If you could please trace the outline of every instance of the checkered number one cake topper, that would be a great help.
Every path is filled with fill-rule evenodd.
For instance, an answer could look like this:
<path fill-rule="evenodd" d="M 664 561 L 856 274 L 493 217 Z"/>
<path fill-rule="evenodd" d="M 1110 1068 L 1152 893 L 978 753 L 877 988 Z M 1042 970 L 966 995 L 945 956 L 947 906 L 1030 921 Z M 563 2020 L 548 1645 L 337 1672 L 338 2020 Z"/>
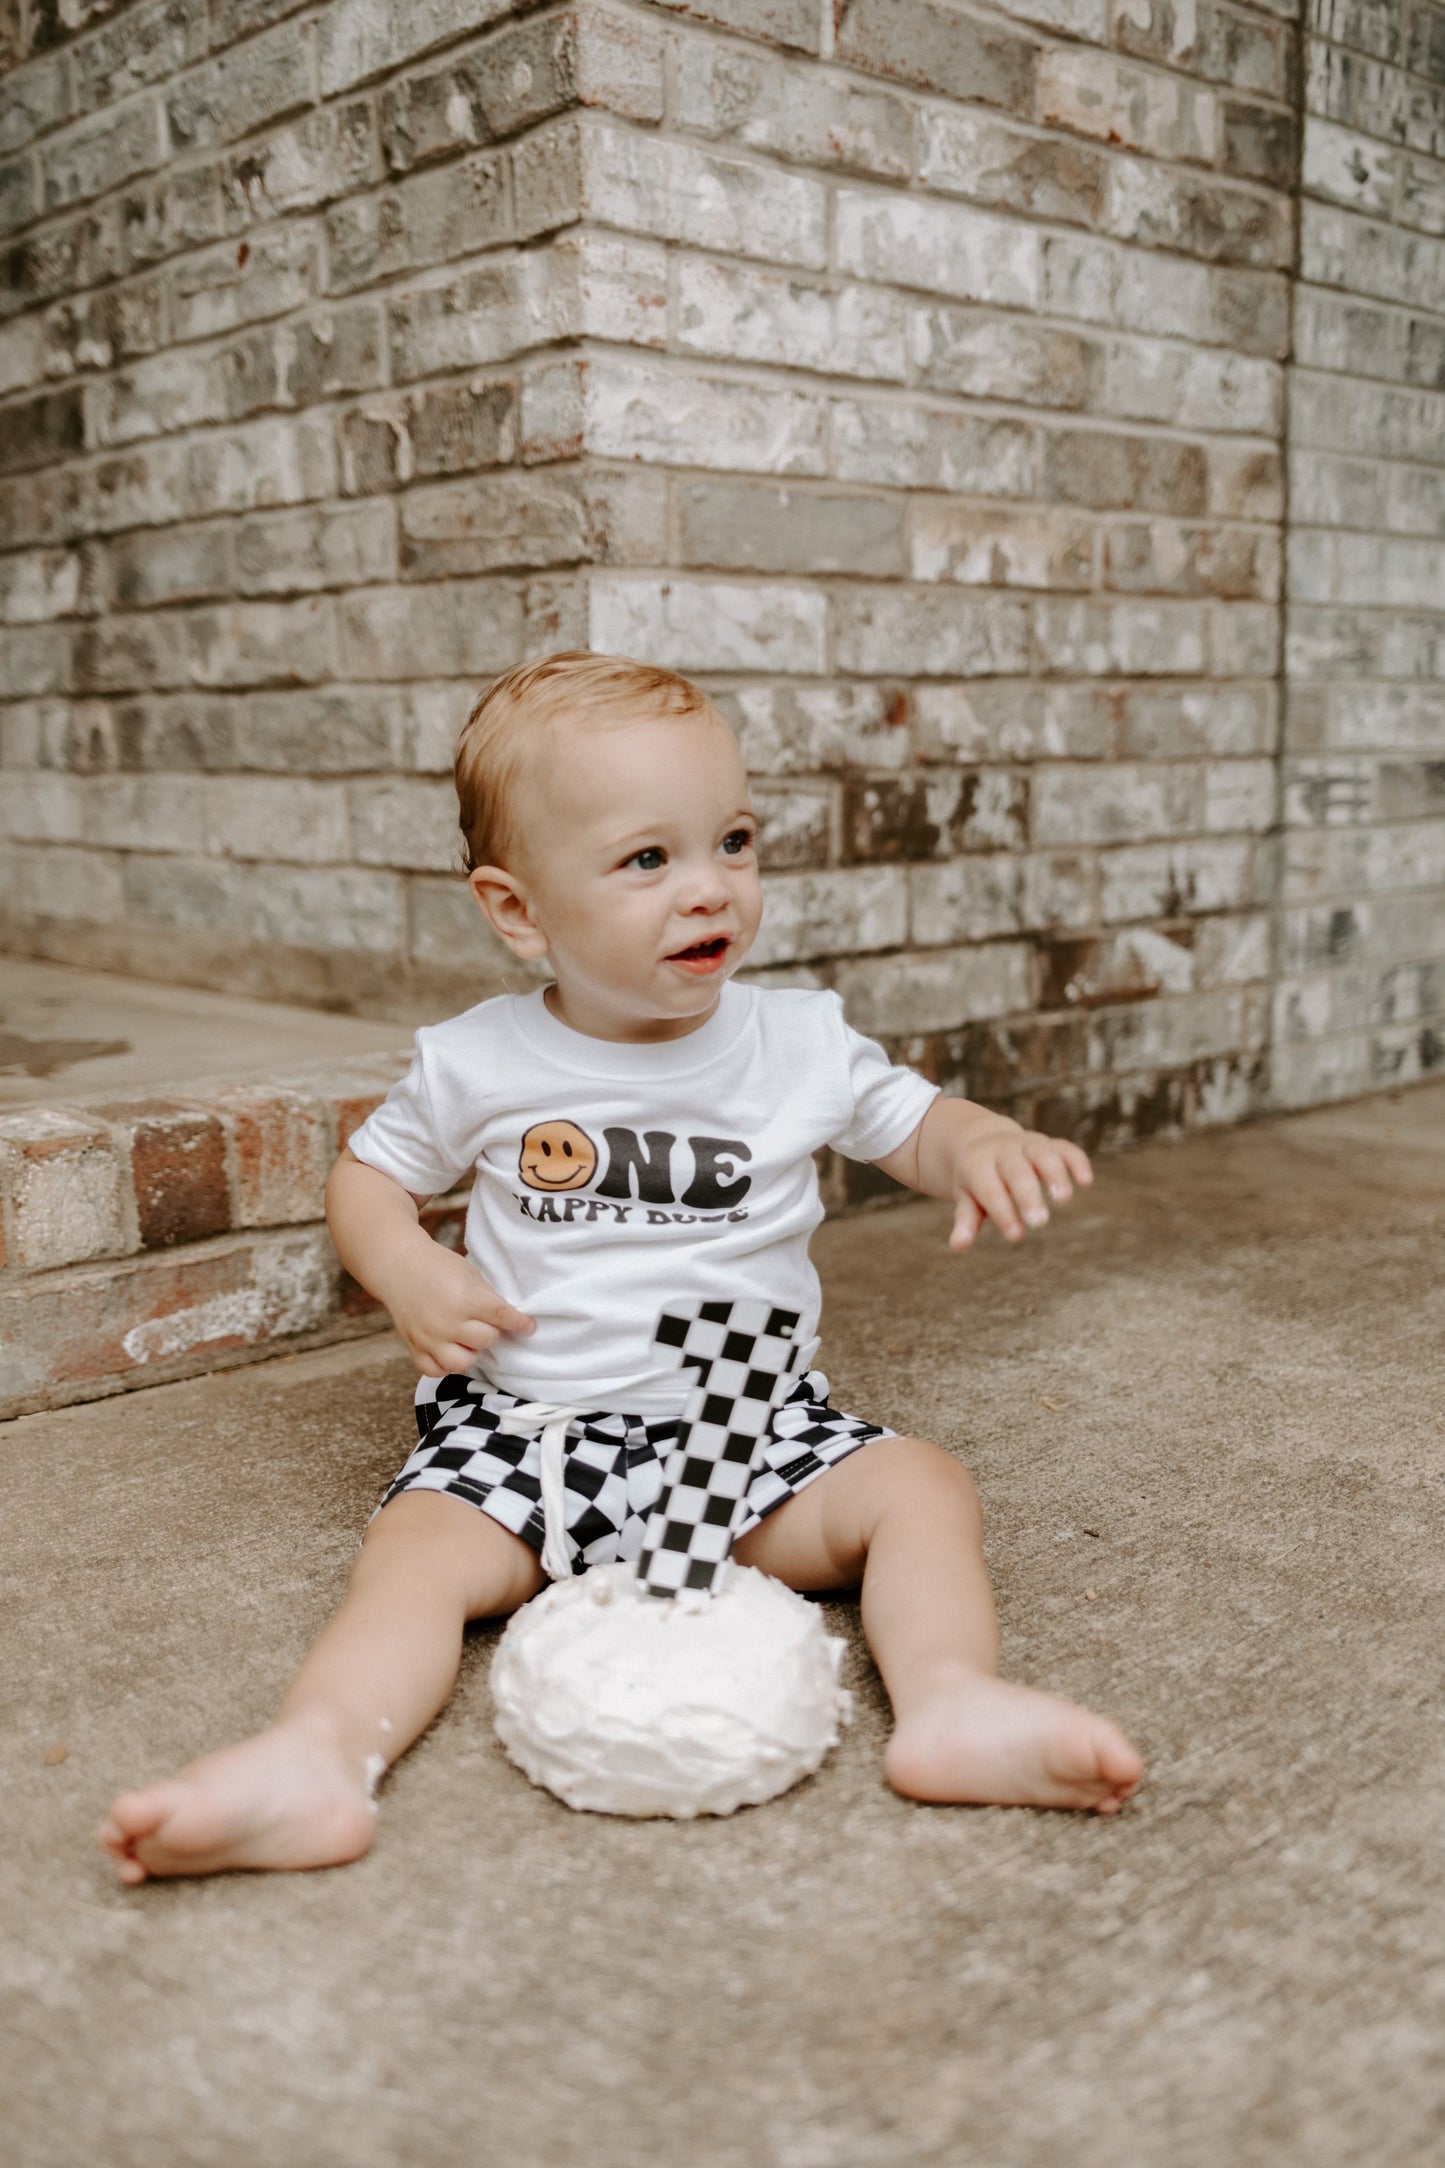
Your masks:
<path fill-rule="evenodd" d="M 663 1312 L 654 1336 L 656 1343 L 678 1351 L 682 1366 L 697 1372 L 681 1416 L 679 1437 L 666 1462 L 662 1494 L 648 1521 L 637 1567 L 644 1592 L 664 1598 L 685 1589 L 713 1592 L 732 1547 L 752 1471 L 767 1439 L 773 1415 L 792 1383 L 801 1352 L 794 1339 L 801 1315 L 755 1299 L 734 1302 L 704 1301 L 689 1309 Z"/>

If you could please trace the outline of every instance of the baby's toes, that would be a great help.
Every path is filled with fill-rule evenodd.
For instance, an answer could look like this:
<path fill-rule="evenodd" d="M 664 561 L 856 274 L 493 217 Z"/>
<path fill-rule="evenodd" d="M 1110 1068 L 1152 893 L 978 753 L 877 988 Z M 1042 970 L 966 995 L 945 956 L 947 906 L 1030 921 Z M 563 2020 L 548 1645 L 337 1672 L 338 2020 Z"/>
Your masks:
<path fill-rule="evenodd" d="M 1100 1784 L 1106 1788 L 1098 1811 L 1114 1813 L 1135 1792 L 1143 1774 L 1143 1762 L 1137 1751 L 1118 1727 L 1106 1721 L 1101 1723 L 1096 1745 L 1096 1766 Z"/>

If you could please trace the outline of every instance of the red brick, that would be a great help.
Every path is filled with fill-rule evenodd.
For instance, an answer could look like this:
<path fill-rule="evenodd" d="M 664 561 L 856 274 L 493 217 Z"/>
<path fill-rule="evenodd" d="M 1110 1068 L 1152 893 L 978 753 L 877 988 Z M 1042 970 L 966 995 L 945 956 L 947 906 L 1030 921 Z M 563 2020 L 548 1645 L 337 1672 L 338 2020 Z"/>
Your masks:
<path fill-rule="evenodd" d="M 4 1162 L 5 1186 L 11 1194 L 16 1265 L 39 1271 L 123 1253 L 135 1247 L 124 1208 L 125 1171 L 109 1133 L 92 1115 L 34 1107 L 0 1118 L 0 1162 Z"/>
<path fill-rule="evenodd" d="M 231 1224 L 231 1204 L 226 1165 L 224 1128 L 219 1118 L 201 1107 L 167 1099 L 117 1104 L 98 1109 L 116 1133 L 129 1138 L 140 1241 L 147 1248 L 171 1246 L 227 1231 Z"/>
<path fill-rule="evenodd" d="M 320 1098 L 262 1083 L 206 1095 L 206 1105 L 221 1115 L 230 1129 L 232 1141 L 233 1223 L 237 1228 L 300 1223 L 322 1218 L 324 1189 L 331 1163 L 333 1125 L 330 1111 Z"/>
<path fill-rule="evenodd" d="M 88 1398 L 126 1384 L 153 1382 L 347 1334 L 339 1266 L 321 1230 L 297 1230 L 222 1239 L 183 1253 L 152 1254 L 113 1264 L 65 1269 L 33 1280 L 12 1278 L 0 1293 L 0 1417 Z"/>

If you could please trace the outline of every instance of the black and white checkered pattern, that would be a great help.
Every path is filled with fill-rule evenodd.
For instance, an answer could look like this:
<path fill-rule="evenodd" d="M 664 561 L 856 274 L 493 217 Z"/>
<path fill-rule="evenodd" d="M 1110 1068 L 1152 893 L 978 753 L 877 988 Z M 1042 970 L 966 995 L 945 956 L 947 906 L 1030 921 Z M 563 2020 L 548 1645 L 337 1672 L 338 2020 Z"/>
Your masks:
<path fill-rule="evenodd" d="M 749 1484 L 776 1410 L 790 1389 L 801 1352 L 794 1339 L 800 1314 L 753 1299 L 734 1302 L 704 1301 L 684 1309 L 663 1312 L 654 1336 L 657 1344 L 677 1350 L 681 1364 L 697 1373 L 680 1420 L 679 1439 L 665 1467 L 663 1493 L 647 1524 L 638 1570 L 641 1587 L 654 1596 L 671 1596 L 684 1589 L 712 1592 L 743 1520 Z"/>
<path fill-rule="evenodd" d="M 381 1499 L 382 1506 L 411 1490 L 446 1493 L 482 1511 L 541 1553 L 547 1534 L 540 1482 L 541 1442 L 535 1428 L 523 1427 L 516 1416 L 523 1400 L 472 1374 L 452 1374 L 439 1379 L 421 1378 L 416 1386 L 417 1445 Z M 565 1538 L 574 1569 L 639 1559 L 647 1523 L 663 1492 L 664 1470 L 681 1433 L 679 1419 L 587 1410 L 569 1425 L 565 1457 Z M 827 1376 L 812 1370 L 796 1378 L 754 1463 L 741 1523 L 733 1532 L 733 1543 L 866 1442 L 892 1433 L 829 1404 Z"/>

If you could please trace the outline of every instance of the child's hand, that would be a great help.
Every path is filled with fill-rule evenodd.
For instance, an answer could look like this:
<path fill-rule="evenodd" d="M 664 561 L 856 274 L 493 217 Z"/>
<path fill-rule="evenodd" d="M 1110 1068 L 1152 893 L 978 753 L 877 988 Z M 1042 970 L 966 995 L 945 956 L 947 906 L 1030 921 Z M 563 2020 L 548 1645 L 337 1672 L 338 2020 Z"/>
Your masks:
<path fill-rule="evenodd" d="M 1093 1178 L 1088 1156 L 1075 1144 L 1028 1130 L 1005 1118 L 997 1118 L 972 1130 L 958 1145 L 954 1162 L 956 1209 L 949 1247 L 959 1253 L 971 1245 L 987 1217 L 1010 1243 L 1021 1240 L 1027 1228 L 1041 1228 L 1049 1219 L 1049 1201 L 1062 1204 L 1072 1196 L 1074 1185 L 1089 1186 Z"/>
<path fill-rule="evenodd" d="M 502 1332 L 529 1334 L 535 1330 L 535 1320 L 501 1298 L 467 1259 L 423 1236 L 420 1245 L 408 1245 L 404 1263 L 377 1289 L 421 1374 L 434 1377 L 468 1370 L 478 1353 L 493 1345 Z"/>

